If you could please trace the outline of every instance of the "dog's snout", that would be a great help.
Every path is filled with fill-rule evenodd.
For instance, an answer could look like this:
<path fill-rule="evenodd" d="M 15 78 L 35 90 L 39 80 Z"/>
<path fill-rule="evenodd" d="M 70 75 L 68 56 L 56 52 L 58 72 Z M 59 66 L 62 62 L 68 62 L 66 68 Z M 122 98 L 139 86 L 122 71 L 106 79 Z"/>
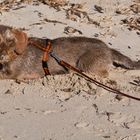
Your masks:
<path fill-rule="evenodd" d="M 0 70 L 4 69 L 3 68 L 3 64 L 0 63 Z"/>

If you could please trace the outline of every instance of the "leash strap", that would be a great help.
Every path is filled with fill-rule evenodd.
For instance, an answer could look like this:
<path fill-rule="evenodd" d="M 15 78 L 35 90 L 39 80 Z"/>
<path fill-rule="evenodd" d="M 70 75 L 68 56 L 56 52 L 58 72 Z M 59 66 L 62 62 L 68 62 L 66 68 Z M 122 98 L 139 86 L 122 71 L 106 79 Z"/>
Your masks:
<path fill-rule="evenodd" d="M 58 57 L 54 52 L 50 52 L 50 55 L 61 65 L 74 71 L 78 73 L 94 83 L 96 85 L 103 88 L 104 89 L 118 95 L 121 95 L 135 100 L 140 101 L 140 98 L 135 97 L 124 93 L 118 90 L 112 88 L 97 81 L 93 79 L 87 75 L 85 74 L 80 70 L 72 66 Z"/>
<path fill-rule="evenodd" d="M 140 101 L 140 98 L 135 97 L 124 93 L 116 89 L 114 89 L 97 81 L 93 79 L 87 75 L 85 74 L 80 70 L 75 67 L 74 67 L 68 63 L 64 61 L 55 54 L 51 49 L 51 42 L 47 40 L 46 47 L 42 47 L 37 43 L 39 42 L 32 41 L 28 42 L 32 45 L 35 46 L 40 49 L 44 51 L 43 59 L 42 60 L 42 64 L 45 74 L 46 75 L 50 75 L 50 73 L 48 67 L 47 60 L 48 62 L 49 55 L 55 59 L 60 65 L 64 67 L 72 70 L 83 76 L 88 80 L 91 82 L 92 82 L 96 85 L 102 88 L 115 94 L 124 96 L 128 98 L 134 99 L 135 100 Z"/>

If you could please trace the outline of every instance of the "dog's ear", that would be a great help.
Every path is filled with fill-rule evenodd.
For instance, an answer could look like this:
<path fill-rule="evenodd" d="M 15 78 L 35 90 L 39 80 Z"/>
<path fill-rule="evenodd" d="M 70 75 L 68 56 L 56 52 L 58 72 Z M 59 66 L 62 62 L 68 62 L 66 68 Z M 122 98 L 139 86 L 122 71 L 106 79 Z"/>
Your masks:
<path fill-rule="evenodd" d="M 5 40 L 4 41 L 7 47 L 8 46 L 10 47 L 8 48 L 13 48 L 16 53 L 18 54 L 22 54 L 24 52 L 26 48 L 28 43 L 28 39 L 27 34 L 22 31 L 15 29 L 8 29 L 4 32 L 4 36 L 3 34 Z"/>
<path fill-rule="evenodd" d="M 3 38 L 1 34 L 0 35 L 0 45 L 3 41 Z"/>
<path fill-rule="evenodd" d="M 12 29 L 11 31 L 14 36 L 16 44 L 15 42 L 15 50 L 17 54 L 22 54 L 25 50 L 27 48 L 28 40 L 27 34 L 22 31 L 20 31 L 16 29 Z M 12 39 L 12 36 L 11 37 Z"/>

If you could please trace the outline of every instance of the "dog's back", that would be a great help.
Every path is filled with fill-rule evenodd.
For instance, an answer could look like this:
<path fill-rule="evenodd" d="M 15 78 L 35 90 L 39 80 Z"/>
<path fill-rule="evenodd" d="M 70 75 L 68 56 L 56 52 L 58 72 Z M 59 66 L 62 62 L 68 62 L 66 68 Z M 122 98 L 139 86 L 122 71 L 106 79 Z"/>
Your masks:
<path fill-rule="evenodd" d="M 94 38 L 78 37 L 67 37 L 69 38 L 61 37 L 63 38 L 59 38 L 52 40 L 53 51 L 61 58 L 67 62 L 68 62 L 74 66 L 78 67 L 80 69 L 85 72 L 87 72 L 91 74 L 97 74 L 101 76 L 105 76 L 105 78 L 108 74 L 108 71 L 112 65 L 115 65 L 120 66 L 127 69 L 140 69 L 140 62 L 137 62 L 133 61 L 128 57 L 115 50 L 110 48 L 102 41 Z M 55 74 L 55 68 L 57 64 L 51 58 L 49 63 L 51 71 Z"/>

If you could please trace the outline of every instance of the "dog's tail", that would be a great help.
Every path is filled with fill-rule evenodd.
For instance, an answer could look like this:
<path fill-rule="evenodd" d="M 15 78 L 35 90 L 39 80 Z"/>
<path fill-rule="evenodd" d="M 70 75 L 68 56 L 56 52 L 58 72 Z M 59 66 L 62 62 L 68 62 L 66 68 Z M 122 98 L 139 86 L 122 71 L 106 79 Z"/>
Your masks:
<path fill-rule="evenodd" d="M 140 60 L 138 61 L 134 61 L 132 60 L 128 57 L 119 52 L 119 51 L 112 49 L 112 55 L 113 63 L 115 66 L 119 66 L 125 68 L 125 69 L 129 69 L 133 70 L 138 69 L 140 70 Z"/>

